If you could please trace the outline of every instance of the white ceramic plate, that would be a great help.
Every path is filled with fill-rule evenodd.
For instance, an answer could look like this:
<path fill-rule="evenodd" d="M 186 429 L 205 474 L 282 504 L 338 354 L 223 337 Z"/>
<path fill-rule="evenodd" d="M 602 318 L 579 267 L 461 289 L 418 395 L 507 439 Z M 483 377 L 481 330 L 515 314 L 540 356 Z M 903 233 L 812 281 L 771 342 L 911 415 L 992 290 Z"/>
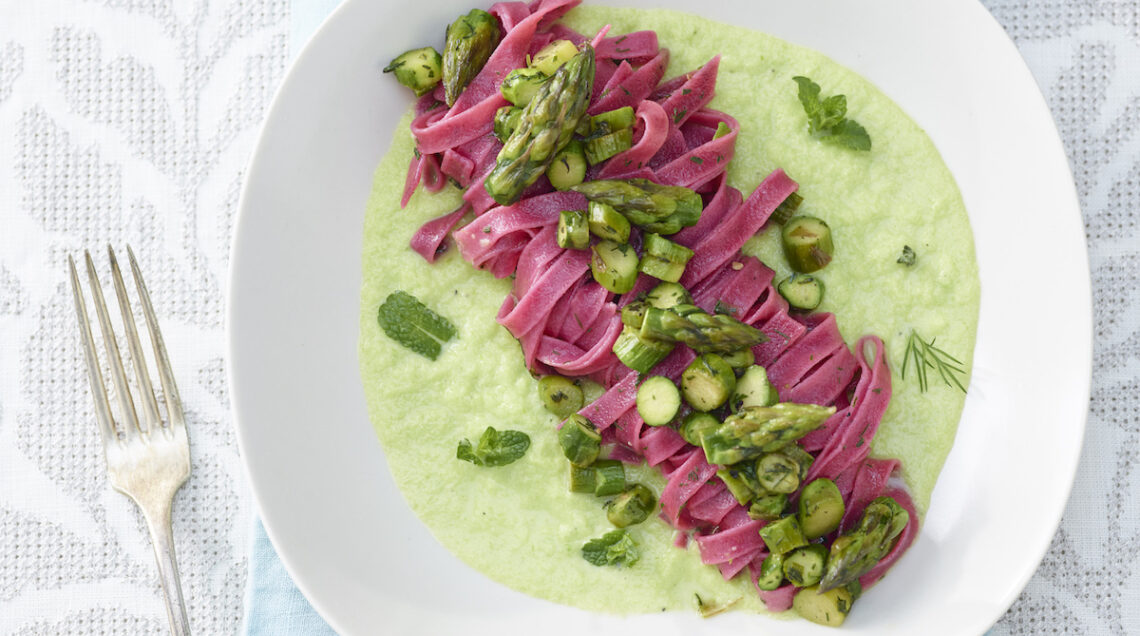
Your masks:
<path fill-rule="evenodd" d="M 325 24 L 290 70 L 270 112 L 245 183 L 233 253 L 228 321 L 231 388 L 242 453 L 267 531 L 298 585 L 321 614 L 342 634 L 530 633 L 537 624 L 548 634 L 651 634 L 831 633 L 808 623 L 728 614 L 707 622 L 685 613 L 623 617 L 595 615 L 523 596 L 480 576 L 439 547 L 410 511 L 393 484 L 367 417 L 357 364 L 361 229 L 371 176 L 409 96 L 378 71 L 393 53 L 437 40 L 445 24 L 471 5 L 471 0 L 406 4 L 393 1 L 348 0 Z M 959 1 L 851 0 L 691 2 L 661 0 L 651 3 L 753 27 L 823 52 L 872 80 L 928 131 L 958 181 L 974 228 L 983 288 L 974 372 L 958 437 L 938 483 L 922 533 L 910 553 L 853 613 L 843 630 L 860 634 L 977 634 L 997 620 L 1030 578 L 1056 529 L 1075 473 L 1086 416 L 1091 361 L 1091 317 L 1087 257 L 1077 201 L 1062 146 L 1041 95 L 1012 43 L 979 3 Z"/>

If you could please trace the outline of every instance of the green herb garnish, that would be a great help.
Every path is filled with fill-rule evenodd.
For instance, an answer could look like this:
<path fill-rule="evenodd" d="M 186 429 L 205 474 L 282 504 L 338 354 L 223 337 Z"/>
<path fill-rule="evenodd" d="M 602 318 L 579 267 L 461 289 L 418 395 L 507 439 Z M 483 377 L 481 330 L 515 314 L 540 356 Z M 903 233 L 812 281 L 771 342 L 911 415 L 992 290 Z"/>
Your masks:
<path fill-rule="evenodd" d="M 799 85 L 798 97 L 808 118 L 809 130 L 812 135 L 822 141 L 856 150 L 867 151 L 871 150 L 871 140 L 865 129 L 855 121 L 846 118 L 847 104 L 845 95 L 834 95 L 821 99 L 821 87 L 807 77 L 797 76 L 792 79 Z"/>
<path fill-rule="evenodd" d="M 957 376 L 966 374 L 963 363 L 941 349 L 935 346 L 935 338 L 927 342 L 912 329 L 907 342 L 901 376 L 905 381 L 908 365 L 913 361 L 921 393 L 928 389 L 927 371 L 932 368 L 937 372 L 947 386 L 955 386 L 965 394 L 966 390 Z"/>
<path fill-rule="evenodd" d="M 441 343 L 449 341 L 456 335 L 456 329 L 452 323 L 434 312 L 413 296 L 403 291 L 397 291 L 390 294 L 379 308 L 378 315 L 379 324 L 387 335 L 401 345 L 432 360 L 436 359 L 441 351 Z"/>
<path fill-rule="evenodd" d="M 582 555 L 585 560 L 595 566 L 615 565 L 619 566 L 624 565 L 628 567 L 634 565 L 640 557 L 634 541 L 627 531 L 623 529 L 618 529 L 607 533 L 600 538 L 592 539 L 582 546 Z"/>
<path fill-rule="evenodd" d="M 465 438 L 458 443 L 456 455 L 457 459 L 470 462 L 478 466 L 494 467 L 507 465 L 521 458 L 529 448 L 530 442 L 529 436 L 519 431 L 511 430 L 498 431 L 492 427 L 487 427 L 474 449 L 469 440 Z"/>
<path fill-rule="evenodd" d="M 908 245 L 904 245 L 903 249 L 900 256 L 897 261 L 897 263 L 910 267 L 914 265 L 916 261 L 916 252 Z"/>

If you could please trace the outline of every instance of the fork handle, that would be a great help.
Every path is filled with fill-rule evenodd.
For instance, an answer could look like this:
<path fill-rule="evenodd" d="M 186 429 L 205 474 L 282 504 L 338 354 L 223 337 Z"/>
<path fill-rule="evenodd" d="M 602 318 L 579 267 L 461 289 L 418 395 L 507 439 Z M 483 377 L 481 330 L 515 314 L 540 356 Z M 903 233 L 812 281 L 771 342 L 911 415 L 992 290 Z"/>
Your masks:
<path fill-rule="evenodd" d="M 182 595 L 174 545 L 171 520 L 172 500 L 164 503 L 140 506 L 147 523 L 153 546 L 172 636 L 190 636 L 190 630 Z"/>

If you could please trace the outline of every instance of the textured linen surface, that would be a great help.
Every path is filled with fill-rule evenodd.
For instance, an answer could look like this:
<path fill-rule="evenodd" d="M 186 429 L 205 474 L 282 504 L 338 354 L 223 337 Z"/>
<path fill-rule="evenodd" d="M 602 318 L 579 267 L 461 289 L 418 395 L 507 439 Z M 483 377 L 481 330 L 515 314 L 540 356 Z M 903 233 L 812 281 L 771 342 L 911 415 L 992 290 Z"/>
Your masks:
<path fill-rule="evenodd" d="M 223 308 L 229 243 L 243 168 L 262 116 L 290 55 L 334 3 L 323 0 L 0 0 L 0 634 L 163 634 L 165 618 L 144 525 L 130 502 L 107 485 L 65 278 L 64 258 L 85 248 L 132 243 L 152 288 L 186 407 L 192 439 L 193 477 L 176 499 L 174 526 L 191 624 L 198 634 L 240 633 L 248 565 L 252 565 L 254 611 L 298 599 L 262 534 L 249 541 L 252 511 L 230 420 L 224 373 Z M 1063 522 L 1037 574 L 993 634 L 1140 634 L 1140 308 L 1140 2 L 988 0 L 984 3 L 1013 37 L 1045 93 L 1064 140 L 1081 202 L 1089 244 L 1094 296 L 1094 372 L 1089 424 L 1078 477 Z M 263 634 L 320 634 L 302 604 L 294 619 L 259 625 Z"/>

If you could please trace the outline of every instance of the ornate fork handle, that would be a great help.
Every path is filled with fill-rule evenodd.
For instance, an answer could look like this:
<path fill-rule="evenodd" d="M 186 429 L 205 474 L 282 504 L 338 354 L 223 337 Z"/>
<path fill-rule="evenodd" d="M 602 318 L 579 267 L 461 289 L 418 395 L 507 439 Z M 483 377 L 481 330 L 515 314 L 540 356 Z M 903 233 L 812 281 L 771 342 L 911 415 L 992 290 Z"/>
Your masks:
<path fill-rule="evenodd" d="M 164 500 L 156 499 L 144 504 L 135 499 L 147 523 L 154 552 L 172 635 L 177 636 L 190 636 L 190 631 L 182 594 L 173 538 L 171 518 L 172 506 L 172 498 L 168 497 Z"/>

